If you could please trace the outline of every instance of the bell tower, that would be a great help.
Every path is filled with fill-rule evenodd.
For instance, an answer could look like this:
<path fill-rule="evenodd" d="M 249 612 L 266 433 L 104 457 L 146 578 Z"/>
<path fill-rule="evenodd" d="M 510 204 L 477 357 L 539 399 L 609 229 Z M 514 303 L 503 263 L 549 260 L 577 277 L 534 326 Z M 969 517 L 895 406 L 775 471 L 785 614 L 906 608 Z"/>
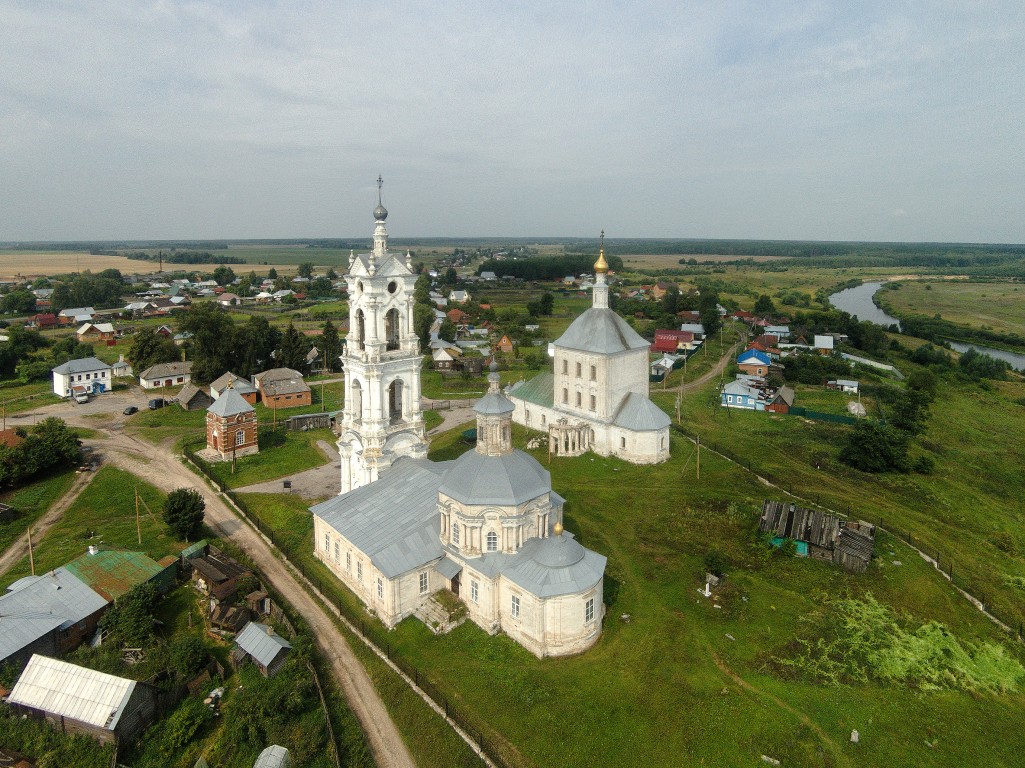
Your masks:
<path fill-rule="evenodd" d="M 349 301 L 349 331 L 342 357 L 345 382 L 345 404 L 337 443 L 341 457 L 341 493 L 369 484 L 400 456 L 426 458 L 427 445 L 420 403 L 421 357 L 413 320 L 415 276 L 408 251 L 404 257 L 388 251 L 387 211 L 382 202 L 383 180 L 378 176 L 378 204 L 373 213 L 375 224 L 372 249 L 370 253 L 351 254 L 346 278 Z"/>

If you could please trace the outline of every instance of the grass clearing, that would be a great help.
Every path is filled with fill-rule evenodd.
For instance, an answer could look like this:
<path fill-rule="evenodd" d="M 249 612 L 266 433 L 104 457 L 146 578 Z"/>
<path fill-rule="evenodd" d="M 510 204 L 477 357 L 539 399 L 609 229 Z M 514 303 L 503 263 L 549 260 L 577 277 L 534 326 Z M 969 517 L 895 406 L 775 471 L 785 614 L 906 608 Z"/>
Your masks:
<path fill-rule="evenodd" d="M 877 298 L 884 308 L 898 316 L 917 314 L 931 317 L 938 314 L 944 319 L 963 326 L 1025 336 L 1025 287 L 1021 283 L 1007 282 L 983 283 L 979 282 L 914 280 L 900 283 L 898 289 L 879 291 Z"/>
<path fill-rule="evenodd" d="M 260 452 L 254 455 L 237 458 L 234 473 L 230 461 L 211 463 L 211 471 L 226 487 L 237 488 L 290 475 L 326 464 L 330 461 L 316 445 L 318 440 L 333 442 L 335 438 L 330 428 L 303 432 L 296 431 L 261 429 L 259 436 Z"/>
<path fill-rule="evenodd" d="M 6 550 L 17 538 L 25 535 L 26 529 L 42 516 L 51 506 L 69 490 L 76 477 L 76 472 L 72 467 L 60 472 L 37 479 L 18 489 L 0 494 L 0 501 L 16 509 L 16 517 L 10 523 L 0 523 L 0 551 Z"/>

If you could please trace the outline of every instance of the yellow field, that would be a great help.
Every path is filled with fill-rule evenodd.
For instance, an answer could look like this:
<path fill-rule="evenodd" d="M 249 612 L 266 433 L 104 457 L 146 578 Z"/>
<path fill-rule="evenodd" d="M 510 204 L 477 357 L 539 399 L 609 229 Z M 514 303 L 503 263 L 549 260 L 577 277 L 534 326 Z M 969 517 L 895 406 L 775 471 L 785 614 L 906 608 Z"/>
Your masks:
<path fill-rule="evenodd" d="M 0 250 L 0 279 L 27 278 L 66 273 L 90 271 L 94 273 L 110 268 L 117 269 L 127 274 L 146 274 L 157 271 L 157 264 L 143 261 L 130 260 L 121 256 L 92 255 L 87 252 L 65 251 L 22 251 Z M 195 265 L 201 269 L 213 269 L 200 265 Z"/>
<path fill-rule="evenodd" d="M 1025 287 L 1019 283 L 1001 282 L 985 283 L 921 281 L 903 283 L 899 290 L 879 292 L 880 299 L 899 313 L 910 313 L 931 316 L 938 314 L 945 319 L 955 323 L 977 328 L 986 328 L 1001 332 L 1025 335 Z"/>
<path fill-rule="evenodd" d="M 630 254 L 622 256 L 626 268 L 643 269 L 664 269 L 681 268 L 679 261 L 682 257 L 686 261 L 694 257 L 699 263 L 708 262 L 731 262 L 749 259 L 757 263 L 761 263 L 779 260 L 784 257 L 772 256 L 747 256 L 704 254 L 687 255 L 673 254 Z"/>

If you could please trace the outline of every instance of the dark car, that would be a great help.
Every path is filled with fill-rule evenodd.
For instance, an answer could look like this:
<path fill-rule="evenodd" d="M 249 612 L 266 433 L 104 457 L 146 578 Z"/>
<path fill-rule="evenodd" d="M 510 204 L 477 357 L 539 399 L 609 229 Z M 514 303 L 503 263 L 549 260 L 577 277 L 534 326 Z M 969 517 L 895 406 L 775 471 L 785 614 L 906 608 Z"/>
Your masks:
<path fill-rule="evenodd" d="M 154 410 L 165 407 L 166 401 L 162 398 L 149 399 L 148 406 L 150 410 Z"/>
<path fill-rule="evenodd" d="M 132 415 L 138 412 L 138 408 L 135 406 L 127 406 L 123 411 L 123 415 Z"/>

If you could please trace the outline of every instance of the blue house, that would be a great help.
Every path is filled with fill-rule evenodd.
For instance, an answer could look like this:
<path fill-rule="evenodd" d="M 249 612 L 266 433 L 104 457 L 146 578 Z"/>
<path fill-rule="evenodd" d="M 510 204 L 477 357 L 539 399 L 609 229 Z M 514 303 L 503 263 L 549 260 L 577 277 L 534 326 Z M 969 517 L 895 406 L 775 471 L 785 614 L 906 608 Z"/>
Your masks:
<path fill-rule="evenodd" d="M 738 378 L 724 387 L 721 393 L 721 405 L 725 407 L 761 411 L 765 411 L 766 403 L 762 391 L 755 387 L 747 380 Z"/>
<path fill-rule="evenodd" d="M 749 349 L 738 356 L 737 363 L 740 370 L 747 374 L 761 376 L 767 375 L 771 364 L 771 360 L 769 355 L 758 350 L 753 349 Z"/>

